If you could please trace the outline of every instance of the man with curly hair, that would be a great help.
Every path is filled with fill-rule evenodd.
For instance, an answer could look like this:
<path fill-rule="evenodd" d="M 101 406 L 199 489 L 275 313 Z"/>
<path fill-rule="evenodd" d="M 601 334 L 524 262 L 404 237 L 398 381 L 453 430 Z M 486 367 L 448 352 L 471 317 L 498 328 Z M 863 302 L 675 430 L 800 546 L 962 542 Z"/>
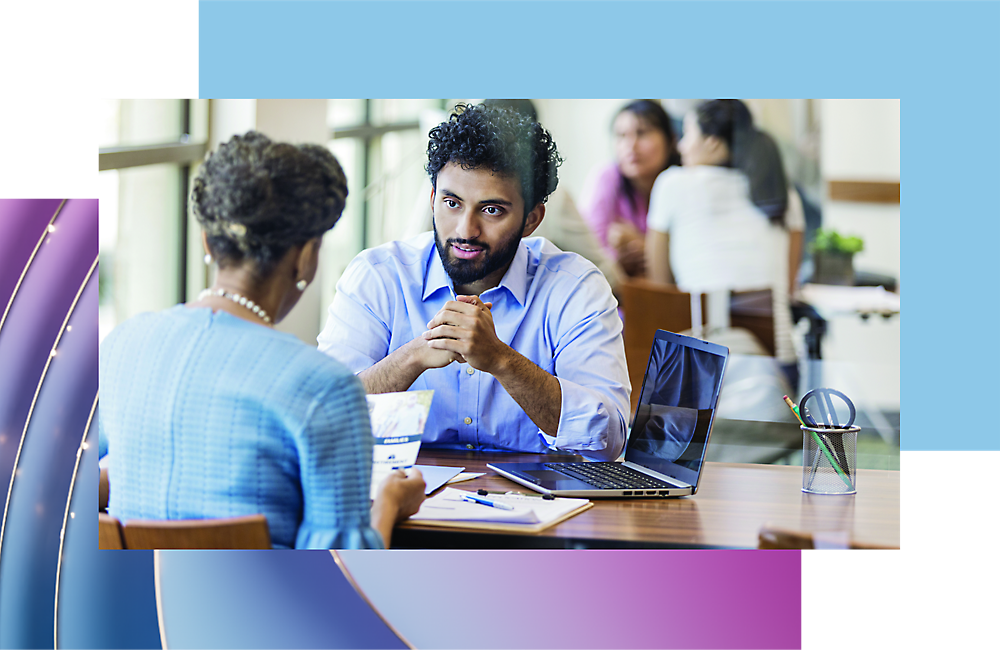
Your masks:
<path fill-rule="evenodd" d="M 467 450 L 536 452 L 566 450 L 604 461 L 618 457 L 624 445 L 630 391 L 617 305 L 607 281 L 594 265 L 575 253 L 563 252 L 543 238 L 529 238 L 545 216 L 545 201 L 558 184 L 557 169 L 562 162 L 550 134 L 538 123 L 503 107 L 459 105 L 448 120 L 430 131 L 427 169 L 432 182 L 433 230 L 406 241 L 397 241 L 360 253 L 343 274 L 318 347 L 355 371 L 369 393 L 431 389 L 436 391 L 422 441 L 425 446 Z"/>

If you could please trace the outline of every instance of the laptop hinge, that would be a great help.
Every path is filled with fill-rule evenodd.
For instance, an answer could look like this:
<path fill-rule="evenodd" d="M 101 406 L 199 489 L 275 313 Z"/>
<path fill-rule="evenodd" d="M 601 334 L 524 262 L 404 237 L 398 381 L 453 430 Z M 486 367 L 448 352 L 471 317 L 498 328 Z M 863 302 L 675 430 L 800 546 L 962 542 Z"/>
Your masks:
<path fill-rule="evenodd" d="M 663 481 L 677 486 L 683 488 L 693 488 L 693 486 L 683 481 L 667 475 L 659 473 L 644 466 L 626 460 L 623 465 L 640 472 Z"/>

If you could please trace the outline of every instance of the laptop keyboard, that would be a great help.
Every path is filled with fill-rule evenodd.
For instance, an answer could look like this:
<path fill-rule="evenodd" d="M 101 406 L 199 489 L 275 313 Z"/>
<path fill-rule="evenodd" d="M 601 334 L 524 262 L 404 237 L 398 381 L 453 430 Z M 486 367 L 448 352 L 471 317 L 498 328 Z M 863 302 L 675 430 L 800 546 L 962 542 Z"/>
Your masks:
<path fill-rule="evenodd" d="M 667 487 L 677 487 L 667 483 L 653 478 L 617 462 L 597 462 L 593 463 L 544 463 L 549 468 L 602 489 L 657 489 Z"/>

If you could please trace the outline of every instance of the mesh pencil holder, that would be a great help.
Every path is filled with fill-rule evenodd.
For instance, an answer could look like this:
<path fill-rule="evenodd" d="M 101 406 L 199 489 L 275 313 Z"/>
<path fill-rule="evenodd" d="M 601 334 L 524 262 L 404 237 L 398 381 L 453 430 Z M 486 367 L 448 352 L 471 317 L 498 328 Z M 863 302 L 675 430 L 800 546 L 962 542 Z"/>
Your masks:
<path fill-rule="evenodd" d="M 803 474 L 802 491 L 814 494 L 856 494 L 856 462 L 857 436 L 860 428 L 856 426 L 845 428 L 816 428 L 801 426 L 803 433 Z"/>

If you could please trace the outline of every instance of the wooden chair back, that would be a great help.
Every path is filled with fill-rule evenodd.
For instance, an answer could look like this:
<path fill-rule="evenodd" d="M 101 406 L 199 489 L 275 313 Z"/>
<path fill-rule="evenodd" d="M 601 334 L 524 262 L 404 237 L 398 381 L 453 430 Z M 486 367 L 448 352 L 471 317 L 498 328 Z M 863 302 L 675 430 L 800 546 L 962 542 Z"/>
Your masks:
<path fill-rule="evenodd" d="M 119 519 L 103 513 L 99 513 L 99 549 L 125 549 L 123 541 L 122 528 Z"/>
<path fill-rule="evenodd" d="M 266 517 L 261 514 L 222 519 L 149 521 L 148 520 L 128 520 L 124 526 L 124 539 L 126 548 L 131 549 L 270 549 L 271 544 Z"/>
<path fill-rule="evenodd" d="M 105 467 L 100 470 L 99 497 L 99 512 L 107 512 L 107 508 L 109 501 L 110 488 L 109 484 L 108 471 Z"/>
<path fill-rule="evenodd" d="M 631 399 L 631 413 L 635 413 L 645 372 L 656 331 L 661 329 L 673 332 L 680 332 L 692 328 L 691 294 L 679 291 L 675 286 L 662 284 L 643 279 L 628 279 L 618 286 L 624 318 L 624 344 L 629 377 L 632 388 Z M 702 314 L 707 311 L 704 296 Z"/>

